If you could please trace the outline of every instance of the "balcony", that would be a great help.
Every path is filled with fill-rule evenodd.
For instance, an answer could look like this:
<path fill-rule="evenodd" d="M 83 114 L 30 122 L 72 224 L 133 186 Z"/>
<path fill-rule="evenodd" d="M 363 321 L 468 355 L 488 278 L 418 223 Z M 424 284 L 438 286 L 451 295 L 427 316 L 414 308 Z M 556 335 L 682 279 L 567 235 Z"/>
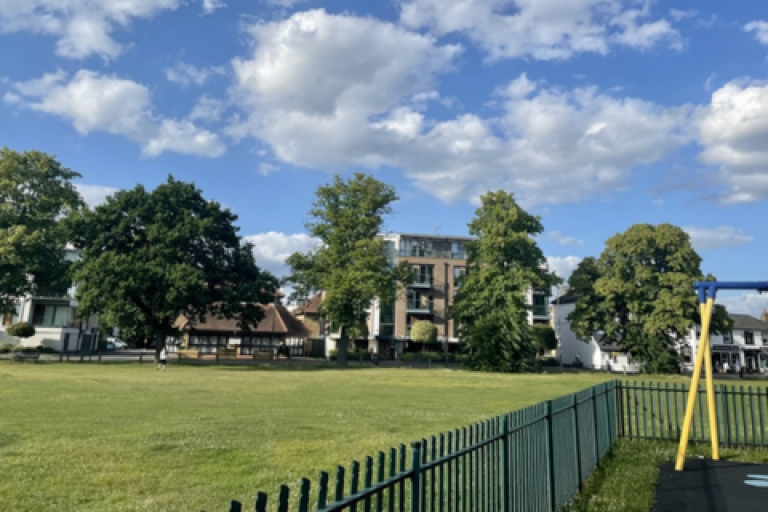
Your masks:
<path fill-rule="evenodd" d="M 408 300 L 406 303 L 406 313 L 427 314 L 433 314 L 433 301 Z"/>
<path fill-rule="evenodd" d="M 549 318 L 549 314 L 548 307 L 546 306 L 537 305 L 532 307 L 533 316 L 539 318 Z"/>
<path fill-rule="evenodd" d="M 434 283 L 434 277 L 429 275 L 414 275 L 412 281 L 408 286 L 415 288 L 431 288 Z"/>

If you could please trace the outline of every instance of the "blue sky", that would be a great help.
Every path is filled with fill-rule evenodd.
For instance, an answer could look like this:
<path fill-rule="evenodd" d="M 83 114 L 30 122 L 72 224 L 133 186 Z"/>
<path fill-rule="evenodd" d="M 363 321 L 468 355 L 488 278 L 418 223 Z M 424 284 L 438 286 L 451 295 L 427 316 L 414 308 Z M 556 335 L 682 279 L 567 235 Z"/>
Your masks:
<path fill-rule="evenodd" d="M 768 15 L 759 2 L 669 1 L 601 0 L 261 0 L 27 0 L 0 4 L 0 144 L 17 150 L 36 149 L 55 154 L 63 164 L 81 173 L 80 190 L 92 205 L 117 188 L 159 184 L 169 175 L 196 182 L 208 197 L 231 207 L 240 217 L 241 232 L 257 244 L 257 261 L 280 275 L 285 255 L 312 245 L 303 227 L 315 188 L 337 172 L 367 171 L 396 187 L 400 197 L 387 230 L 464 235 L 480 194 L 499 187 L 512 191 L 526 208 L 541 216 L 547 231 L 539 240 L 553 267 L 564 277 L 585 256 L 601 254 L 606 239 L 636 223 L 672 223 L 686 228 L 704 259 L 703 269 L 723 280 L 765 280 L 763 216 L 768 187 Z M 746 293 L 722 297 L 732 310 L 757 314 L 768 305 L 768 296 Z"/>

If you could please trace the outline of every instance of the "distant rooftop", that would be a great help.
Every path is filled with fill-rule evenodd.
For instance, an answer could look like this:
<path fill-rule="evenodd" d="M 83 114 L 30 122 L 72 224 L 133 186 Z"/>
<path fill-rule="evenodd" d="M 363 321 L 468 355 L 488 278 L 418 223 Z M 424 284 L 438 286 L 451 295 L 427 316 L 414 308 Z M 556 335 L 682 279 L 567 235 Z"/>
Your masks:
<path fill-rule="evenodd" d="M 405 233 L 401 233 L 394 232 L 390 233 L 385 233 L 380 236 L 386 237 L 389 236 L 398 236 L 406 238 L 425 238 L 429 239 L 452 240 L 460 240 L 471 241 L 476 239 L 474 237 L 460 236 L 447 235 L 435 234 L 425 234 Z"/>

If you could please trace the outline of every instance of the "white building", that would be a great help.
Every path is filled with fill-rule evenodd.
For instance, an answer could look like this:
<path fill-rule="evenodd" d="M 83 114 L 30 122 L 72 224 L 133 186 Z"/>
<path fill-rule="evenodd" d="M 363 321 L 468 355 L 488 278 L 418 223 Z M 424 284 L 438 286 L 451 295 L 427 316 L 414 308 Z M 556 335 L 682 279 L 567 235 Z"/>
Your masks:
<path fill-rule="evenodd" d="M 0 344 L 19 344 L 32 347 L 42 346 L 51 348 L 57 351 L 79 351 L 83 345 L 83 341 L 95 343 L 98 323 L 97 317 L 82 319 L 77 317 L 77 302 L 74 300 L 76 289 L 73 285 L 66 293 L 53 293 L 43 290 L 39 290 L 33 295 L 22 298 L 17 302 L 15 315 L 7 315 L 3 318 L 0 327 Z M 5 332 L 7 327 L 20 322 L 26 322 L 32 324 L 35 328 L 36 332 L 35 336 L 21 340 L 10 336 Z M 68 247 L 65 251 L 65 257 L 71 261 L 77 259 L 77 253 Z M 93 335 L 84 337 L 84 333 Z"/>
<path fill-rule="evenodd" d="M 575 297 L 564 296 L 553 300 L 551 304 L 554 326 L 559 342 L 558 356 L 564 365 L 572 365 L 578 358 L 588 368 L 610 369 L 614 371 L 634 372 L 639 370 L 638 366 L 620 346 L 613 344 L 602 344 L 600 338 L 602 333 L 598 332 L 587 342 L 578 339 L 571 329 L 566 317 L 575 309 Z M 722 335 L 713 334 L 710 338 L 713 364 L 719 363 L 721 367 L 727 361 L 732 370 L 737 364 L 753 371 L 764 371 L 768 364 L 768 323 L 748 315 L 738 314 L 729 314 L 734 323 L 732 332 Z M 681 357 L 683 370 L 691 371 L 696 357 L 700 327 L 690 328 L 686 336 L 675 345 Z"/>

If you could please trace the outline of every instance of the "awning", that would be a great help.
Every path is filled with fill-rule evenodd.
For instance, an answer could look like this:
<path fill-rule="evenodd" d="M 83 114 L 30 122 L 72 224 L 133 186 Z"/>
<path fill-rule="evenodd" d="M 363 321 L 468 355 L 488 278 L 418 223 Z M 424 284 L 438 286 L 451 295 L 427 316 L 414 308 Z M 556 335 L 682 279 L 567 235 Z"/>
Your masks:
<path fill-rule="evenodd" d="M 710 349 L 714 352 L 741 352 L 740 346 L 736 345 L 729 345 L 713 344 Z"/>

